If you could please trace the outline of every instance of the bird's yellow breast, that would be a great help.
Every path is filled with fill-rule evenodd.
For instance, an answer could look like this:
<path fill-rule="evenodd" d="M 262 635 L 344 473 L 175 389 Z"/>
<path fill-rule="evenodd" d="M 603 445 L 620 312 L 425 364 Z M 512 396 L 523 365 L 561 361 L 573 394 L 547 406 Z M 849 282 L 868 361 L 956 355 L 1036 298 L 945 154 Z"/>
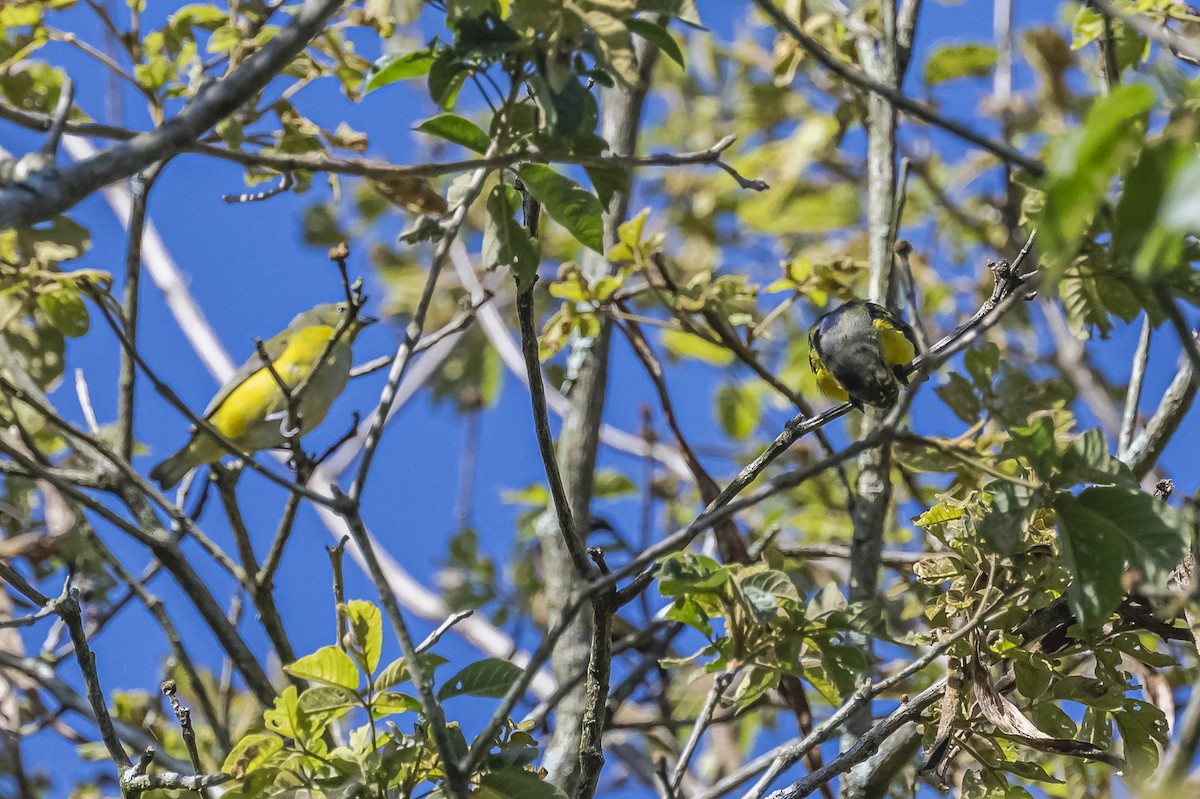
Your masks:
<path fill-rule="evenodd" d="M 251 425 L 282 409 L 286 403 L 274 376 L 265 367 L 255 372 L 232 391 L 210 417 L 210 421 L 217 430 L 228 438 L 238 442 Z M 325 326 L 310 326 L 291 336 L 283 352 L 273 362 L 273 368 L 282 380 L 291 387 L 296 387 L 313 371 L 334 332 L 333 328 Z"/>

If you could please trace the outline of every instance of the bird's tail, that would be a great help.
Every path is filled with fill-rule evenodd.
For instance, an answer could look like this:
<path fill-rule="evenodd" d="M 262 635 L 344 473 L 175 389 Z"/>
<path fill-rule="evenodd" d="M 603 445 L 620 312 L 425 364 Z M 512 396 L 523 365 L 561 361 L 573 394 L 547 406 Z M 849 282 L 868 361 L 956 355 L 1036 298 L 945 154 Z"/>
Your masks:
<path fill-rule="evenodd" d="M 207 461 L 197 451 L 196 442 L 193 441 L 154 467 L 149 474 L 150 479 L 158 483 L 161 489 L 165 491 L 172 488 L 180 482 L 187 472 Z"/>

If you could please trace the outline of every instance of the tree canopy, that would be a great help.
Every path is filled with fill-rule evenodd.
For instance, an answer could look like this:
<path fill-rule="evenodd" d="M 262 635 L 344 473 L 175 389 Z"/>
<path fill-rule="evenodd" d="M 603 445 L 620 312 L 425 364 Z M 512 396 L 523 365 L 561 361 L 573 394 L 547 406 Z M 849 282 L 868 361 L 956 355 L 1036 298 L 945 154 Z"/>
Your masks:
<path fill-rule="evenodd" d="M 0 776 L 6 796 L 398 797 L 755 799 L 908 797 L 1161 797 L 1200 789 L 1200 599 L 1195 576 L 1195 397 L 1200 381 L 1200 150 L 1200 12 L 1181 0 L 954 3 L 913 0 L 396 0 L 192 3 L 20 0 L 0 5 Z M 808 329 L 824 312 L 866 298 L 907 320 L 920 347 L 895 407 L 878 409 L 823 398 L 810 366 Z M 356 339 L 349 385 L 315 432 L 301 423 L 309 379 L 291 384 L 271 366 L 276 334 L 299 312 L 329 301 L 343 304 L 329 351 L 368 313 L 383 320 Z M 284 395 L 280 451 L 244 453 L 203 409 L 241 358 Z M 191 435 L 215 439 L 227 457 L 160 491 L 150 469 Z"/>

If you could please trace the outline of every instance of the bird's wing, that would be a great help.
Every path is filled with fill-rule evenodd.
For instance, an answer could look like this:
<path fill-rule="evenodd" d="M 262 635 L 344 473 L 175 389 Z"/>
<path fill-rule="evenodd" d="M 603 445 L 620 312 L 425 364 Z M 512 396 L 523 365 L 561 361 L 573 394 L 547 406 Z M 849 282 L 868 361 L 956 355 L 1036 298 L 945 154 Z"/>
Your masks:
<path fill-rule="evenodd" d="M 264 368 L 263 361 L 256 350 L 245 363 L 240 366 L 234 374 L 219 390 L 210 402 L 205 411 L 204 418 L 208 419 L 234 390 L 253 375 Z M 272 362 L 276 361 L 286 349 L 290 336 L 289 331 L 283 331 L 264 343 L 264 347 Z"/>

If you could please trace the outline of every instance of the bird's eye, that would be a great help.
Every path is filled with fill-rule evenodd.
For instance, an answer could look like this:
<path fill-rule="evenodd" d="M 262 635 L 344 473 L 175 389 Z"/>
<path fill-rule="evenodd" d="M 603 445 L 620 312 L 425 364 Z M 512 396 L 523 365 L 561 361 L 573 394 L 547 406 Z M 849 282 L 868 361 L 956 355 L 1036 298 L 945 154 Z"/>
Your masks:
<path fill-rule="evenodd" d="M 340 304 L 336 306 L 336 308 L 337 312 L 341 313 L 345 313 L 346 309 L 346 305 Z"/>

